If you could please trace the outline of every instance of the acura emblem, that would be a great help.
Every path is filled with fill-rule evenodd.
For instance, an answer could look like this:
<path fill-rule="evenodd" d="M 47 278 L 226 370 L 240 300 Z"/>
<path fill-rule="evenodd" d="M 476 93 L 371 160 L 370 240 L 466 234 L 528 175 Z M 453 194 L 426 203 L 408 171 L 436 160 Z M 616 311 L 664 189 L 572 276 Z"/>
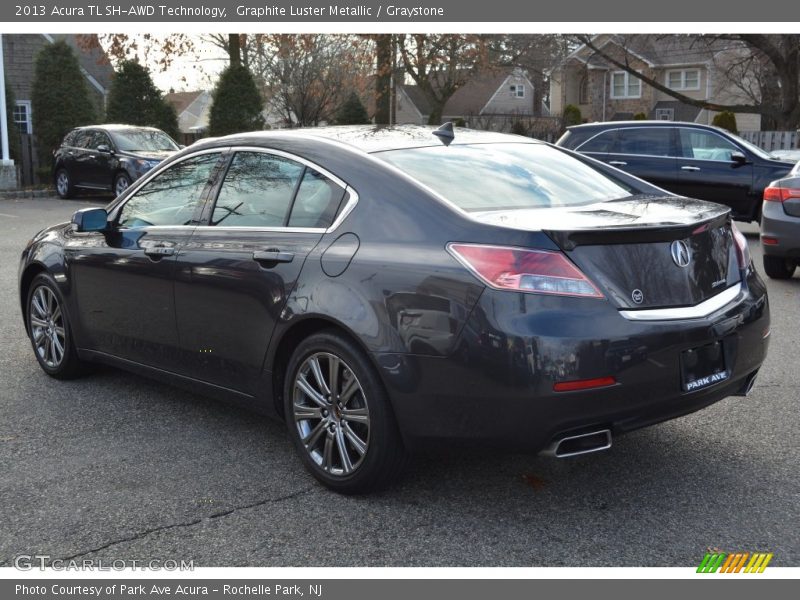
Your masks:
<path fill-rule="evenodd" d="M 689 247 L 685 241 L 681 240 L 677 240 L 672 243 L 670 249 L 673 262 L 678 266 L 684 268 L 690 264 L 691 258 L 691 253 Z"/>

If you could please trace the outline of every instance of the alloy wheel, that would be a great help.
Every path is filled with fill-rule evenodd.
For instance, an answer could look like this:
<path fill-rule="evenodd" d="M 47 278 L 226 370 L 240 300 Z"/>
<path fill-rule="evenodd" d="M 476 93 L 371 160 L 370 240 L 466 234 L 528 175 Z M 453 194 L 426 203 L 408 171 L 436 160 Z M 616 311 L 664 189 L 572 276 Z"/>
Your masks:
<path fill-rule="evenodd" d="M 57 191 L 60 196 L 67 196 L 69 189 L 69 178 L 67 172 L 62 170 L 58 173 L 57 177 L 56 182 Z"/>
<path fill-rule="evenodd" d="M 55 293 L 46 286 L 41 285 L 32 293 L 29 309 L 29 321 L 34 348 L 41 361 L 48 367 L 54 369 L 60 366 L 64 358 L 66 346 L 66 331 L 62 311 Z"/>
<path fill-rule="evenodd" d="M 368 403 L 362 387 L 352 369 L 339 357 L 329 352 L 319 352 L 307 357 L 298 370 L 293 384 L 292 415 L 302 445 L 315 464 L 328 475 L 336 477 L 349 476 L 361 466 L 369 448 L 370 420 Z"/>
<path fill-rule="evenodd" d="M 117 197 L 124 192 L 129 186 L 129 182 L 126 176 L 118 176 L 115 182 L 115 188 L 114 190 Z"/>

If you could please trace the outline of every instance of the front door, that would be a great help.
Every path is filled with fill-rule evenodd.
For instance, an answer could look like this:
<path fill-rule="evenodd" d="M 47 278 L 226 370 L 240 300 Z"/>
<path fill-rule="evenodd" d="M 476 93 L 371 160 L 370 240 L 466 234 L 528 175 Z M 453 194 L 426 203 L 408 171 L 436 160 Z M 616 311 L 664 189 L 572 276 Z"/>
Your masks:
<path fill-rule="evenodd" d="M 743 152 L 742 150 L 720 135 L 713 132 L 699 129 L 679 128 L 679 135 L 682 152 L 678 162 L 678 186 L 675 192 L 686 196 L 719 203 L 731 207 L 735 216 L 751 216 L 753 209 L 753 204 L 759 200 L 752 195 L 753 167 L 751 162 L 743 163 L 732 160 L 732 152 Z"/>
<path fill-rule="evenodd" d="M 220 157 L 220 151 L 188 158 L 173 165 L 147 182 L 110 216 L 115 224 L 106 232 L 73 233 L 65 248 L 75 294 L 79 325 L 87 348 L 128 360 L 173 371 L 177 364 L 178 339 L 175 318 L 174 293 L 175 256 L 189 239 L 198 219 L 214 168 Z"/>
<path fill-rule="evenodd" d="M 313 168 L 293 158 L 261 150 L 246 149 L 234 153 L 215 200 L 206 211 L 206 216 L 178 257 L 175 294 L 178 326 L 188 376 L 248 394 L 255 394 L 262 374 L 265 355 L 273 330 L 298 279 L 305 260 L 332 222 L 345 195 L 344 187 Z"/>

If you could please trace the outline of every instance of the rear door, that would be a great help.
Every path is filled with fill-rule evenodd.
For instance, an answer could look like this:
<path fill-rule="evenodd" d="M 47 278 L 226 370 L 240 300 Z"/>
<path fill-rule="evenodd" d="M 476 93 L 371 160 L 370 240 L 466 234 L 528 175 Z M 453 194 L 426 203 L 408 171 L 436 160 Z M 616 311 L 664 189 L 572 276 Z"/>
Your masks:
<path fill-rule="evenodd" d="M 672 191 L 675 187 L 677 182 L 677 168 L 674 129 L 667 127 L 637 127 L 620 129 L 614 146 L 607 156 L 606 160 L 609 164 L 659 186 Z"/>
<path fill-rule="evenodd" d="M 178 257 L 175 294 L 177 319 L 182 348 L 186 357 L 183 369 L 188 376 L 248 394 L 256 392 L 270 338 L 288 297 L 294 288 L 306 258 L 331 224 L 346 195 L 344 183 L 299 159 L 273 151 L 246 148 L 233 151 L 225 177 L 212 195 L 204 219 Z"/>
<path fill-rule="evenodd" d="M 740 163 L 732 160 L 731 152 L 747 153 L 722 136 L 712 131 L 682 127 L 678 129 L 681 152 L 681 156 L 678 160 L 678 185 L 674 191 L 685 196 L 716 202 L 731 207 L 735 216 L 749 216 L 753 213 L 754 203 L 761 200 L 752 194 L 753 176 L 753 162 Z"/>

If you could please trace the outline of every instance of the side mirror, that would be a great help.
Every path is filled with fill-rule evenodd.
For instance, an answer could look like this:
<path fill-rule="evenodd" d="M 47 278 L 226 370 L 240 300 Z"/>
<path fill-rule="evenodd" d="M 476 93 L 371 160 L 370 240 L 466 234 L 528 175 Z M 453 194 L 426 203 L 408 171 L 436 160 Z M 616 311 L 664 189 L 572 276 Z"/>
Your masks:
<path fill-rule="evenodd" d="M 730 155 L 732 162 L 738 165 L 743 165 L 747 163 L 747 158 L 745 154 L 739 151 L 732 151 Z"/>
<path fill-rule="evenodd" d="M 104 144 L 99 144 L 96 149 L 97 151 L 102 153 L 113 154 L 112 150 L 108 145 Z"/>
<path fill-rule="evenodd" d="M 87 208 L 76 211 L 73 215 L 71 220 L 73 231 L 80 232 L 105 231 L 108 227 L 108 214 L 106 210 L 102 208 Z"/>

